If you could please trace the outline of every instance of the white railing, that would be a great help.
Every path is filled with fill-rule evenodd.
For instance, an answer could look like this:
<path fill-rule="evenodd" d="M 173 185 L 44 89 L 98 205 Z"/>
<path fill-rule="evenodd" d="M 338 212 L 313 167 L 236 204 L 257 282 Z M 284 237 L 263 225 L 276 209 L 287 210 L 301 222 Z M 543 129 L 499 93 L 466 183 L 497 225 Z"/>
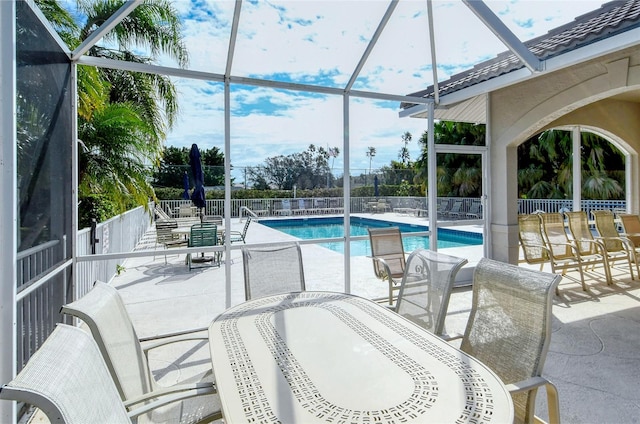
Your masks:
<path fill-rule="evenodd" d="M 96 225 L 95 232 L 95 244 L 91 240 L 91 228 L 86 228 L 78 232 L 77 243 L 77 256 L 91 256 L 93 247 L 95 254 L 112 253 L 121 253 L 133 251 L 152 224 L 151 214 L 153 210 L 153 203 L 147 211 L 142 207 L 138 207 L 123 214 Z M 117 270 L 121 260 L 114 259 L 112 260 L 90 261 L 77 262 L 77 284 L 74 291 L 74 299 L 81 297 L 89 291 L 96 280 L 108 282 L 117 274 Z"/>
<path fill-rule="evenodd" d="M 518 199 L 519 210 L 519 214 L 530 214 L 536 212 L 540 212 L 551 213 L 569 211 L 573 209 L 573 204 L 571 200 L 563 199 Z M 626 200 L 581 200 L 581 210 L 585 211 L 591 220 L 590 212 L 593 210 L 611 210 L 616 213 L 626 211 Z"/>

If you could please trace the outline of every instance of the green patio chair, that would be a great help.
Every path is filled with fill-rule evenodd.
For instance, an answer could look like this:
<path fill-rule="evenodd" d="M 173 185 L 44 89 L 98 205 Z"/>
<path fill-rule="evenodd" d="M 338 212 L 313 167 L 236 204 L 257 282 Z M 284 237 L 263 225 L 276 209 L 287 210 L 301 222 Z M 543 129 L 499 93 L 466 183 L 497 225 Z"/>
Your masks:
<path fill-rule="evenodd" d="M 218 242 L 217 226 L 211 223 L 192 224 L 188 244 L 189 247 L 207 247 L 216 246 Z M 221 252 L 213 252 L 213 256 L 209 257 L 202 253 L 200 257 L 194 258 L 192 253 L 188 253 L 186 259 L 189 270 L 197 268 L 194 264 L 195 263 L 205 264 L 199 267 L 210 266 L 215 266 L 219 267 L 221 263 Z"/>

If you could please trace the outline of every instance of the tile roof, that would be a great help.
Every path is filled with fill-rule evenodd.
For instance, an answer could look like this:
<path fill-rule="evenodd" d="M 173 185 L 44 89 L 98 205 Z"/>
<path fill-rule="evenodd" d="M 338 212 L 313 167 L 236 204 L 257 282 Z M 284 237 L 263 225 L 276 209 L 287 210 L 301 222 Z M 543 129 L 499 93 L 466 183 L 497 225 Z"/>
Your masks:
<path fill-rule="evenodd" d="M 627 0 L 625 1 L 614 1 L 604 4 L 598 9 L 578 17 L 574 21 L 549 31 L 547 34 L 530 40 L 524 43 L 539 59 L 544 60 L 554 57 L 640 26 L 640 0 Z M 523 63 L 510 50 L 500 54 L 494 58 L 476 65 L 471 69 L 455 75 L 439 84 L 440 97 L 525 67 Z M 424 97 L 433 97 L 433 85 L 426 89 L 410 95 Z M 414 105 L 410 103 L 402 103 L 401 108 L 407 108 Z"/>

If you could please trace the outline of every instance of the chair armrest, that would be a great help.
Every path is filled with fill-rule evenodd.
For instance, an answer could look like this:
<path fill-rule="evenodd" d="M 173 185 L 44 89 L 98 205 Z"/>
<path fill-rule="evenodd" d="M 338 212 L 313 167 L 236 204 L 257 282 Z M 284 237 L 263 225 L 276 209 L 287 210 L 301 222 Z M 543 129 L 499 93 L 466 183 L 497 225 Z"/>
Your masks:
<path fill-rule="evenodd" d="M 195 384 L 183 385 L 166 388 L 145 394 L 136 398 L 128 400 L 124 402 L 126 409 L 127 407 L 129 417 L 134 418 L 165 405 L 181 400 L 199 396 L 218 393 L 215 387 L 212 383 L 197 383 Z M 132 409 L 132 406 L 152 399 L 157 399 L 154 401 Z M 214 420 L 222 418 L 222 413 L 219 411 L 210 418 Z"/>
<path fill-rule="evenodd" d="M 438 336 L 441 338 L 445 341 L 449 342 L 454 340 L 461 339 L 463 338 L 463 334 L 457 333 L 454 333 L 450 334 L 442 334 Z"/>
<path fill-rule="evenodd" d="M 162 339 L 169 338 L 177 336 L 187 335 L 200 332 L 208 332 L 208 327 L 200 327 L 198 328 L 188 329 L 179 331 L 152 336 L 140 338 L 139 341 L 141 342 L 152 341 Z"/>
<path fill-rule="evenodd" d="M 505 385 L 507 389 L 510 393 L 516 393 L 529 391 L 533 389 L 544 385 L 550 382 L 542 377 L 531 377 L 529 379 Z"/>
<path fill-rule="evenodd" d="M 151 338 L 146 338 L 140 339 L 141 347 L 145 353 L 152 349 L 174 343 L 196 340 L 203 340 L 208 341 L 208 333 L 202 333 L 208 329 L 197 329 L 193 331 L 187 331 L 174 333 Z"/>
<path fill-rule="evenodd" d="M 515 383 L 505 385 L 511 394 L 518 393 L 536 389 L 544 385 L 547 393 L 547 399 L 549 422 L 551 424 L 561 423 L 560 422 L 559 402 L 557 389 L 553 383 L 542 377 L 538 376 L 539 377 L 534 377 Z M 535 416 L 533 418 L 536 423 L 545 423 L 539 418 Z"/>
<path fill-rule="evenodd" d="M 391 278 L 391 273 L 390 268 L 386 261 L 384 259 L 373 256 L 372 255 L 371 259 L 378 262 L 383 265 L 385 275 L 383 276 L 377 276 L 380 278 L 384 280 L 384 279 L 388 279 L 390 282 L 394 282 L 392 276 Z"/>

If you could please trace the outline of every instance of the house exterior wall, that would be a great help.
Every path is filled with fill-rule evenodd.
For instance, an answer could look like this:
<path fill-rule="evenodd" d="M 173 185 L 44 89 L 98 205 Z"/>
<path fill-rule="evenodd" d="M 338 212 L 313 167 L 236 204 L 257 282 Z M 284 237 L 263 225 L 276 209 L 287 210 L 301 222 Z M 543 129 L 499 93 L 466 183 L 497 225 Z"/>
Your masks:
<path fill-rule="evenodd" d="M 628 165 L 632 177 L 627 179 L 627 195 L 632 211 L 637 212 L 640 189 L 638 181 L 638 153 L 640 149 L 640 105 L 628 99 L 624 93 L 640 89 L 640 47 L 625 50 L 585 63 L 527 80 L 521 83 L 492 92 L 489 96 L 488 127 L 491 133 L 491 207 L 492 256 L 496 259 L 516 264 L 518 259 L 517 188 L 517 146 L 535 134 L 547 129 L 571 125 L 577 125 L 606 137 L 628 154 Z M 505 207 L 504 198 L 514 199 Z"/>

